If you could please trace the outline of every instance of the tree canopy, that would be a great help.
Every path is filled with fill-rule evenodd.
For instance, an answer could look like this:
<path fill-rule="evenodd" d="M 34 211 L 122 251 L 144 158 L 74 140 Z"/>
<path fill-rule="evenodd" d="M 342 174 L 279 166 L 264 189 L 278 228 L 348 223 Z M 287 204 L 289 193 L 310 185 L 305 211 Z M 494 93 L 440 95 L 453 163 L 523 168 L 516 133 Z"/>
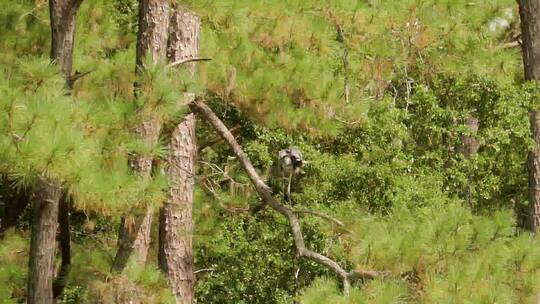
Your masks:
<path fill-rule="evenodd" d="M 195 299 L 199 303 L 535 303 L 540 291 L 540 245 L 538 237 L 522 228 L 529 204 L 527 154 L 536 148 L 528 113 L 539 107 L 538 85 L 524 82 L 518 7 L 513 0 L 459 1 L 381 0 L 299 1 L 255 0 L 171 1 L 172 6 L 191 10 L 201 21 L 199 57 L 210 60 L 172 66 L 165 62 L 153 64 L 149 57 L 139 75 L 135 71 L 139 0 L 84 1 L 78 13 L 73 59 L 74 87 L 68 88 L 58 66 L 48 58 L 51 39 L 48 0 L 5 0 L 0 15 L 0 226 L 9 214 L 16 194 L 31 190 L 42 176 L 59 182 L 69 197 L 73 257 L 59 303 L 115 303 L 124 292 L 144 303 L 176 303 L 165 274 L 159 270 L 157 242 L 152 241 L 145 266 L 130 261 L 123 273 L 112 271 L 120 224 L 131 223 L 143 207 L 156 212 L 166 202 L 171 182 L 167 174 L 172 130 L 194 109 L 184 102 L 187 92 L 206 103 L 227 127 L 275 199 L 298 217 L 307 249 L 325 255 L 349 271 L 375 271 L 378 276 L 353 281 L 349 295 L 342 293 L 343 281 L 329 269 L 298 254 L 289 221 L 265 202 L 240 158 L 202 114 L 197 114 L 197 156 L 193 210 L 193 255 L 196 278 Z M 0 303 L 24 302 L 33 206 L 29 204 L 0 239 Z M 301 150 L 306 163 L 292 179 L 290 199 L 277 166 L 278 150 L 294 146 Z M 158 142 L 149 143 L 133 132 L 140 124 L 153 119 L 163 124 Z M 129 162 L 137 155 L 153 158 L 151 178 L 145 178 L 133 172 Z M 472 139 L 477 146 L 473 153 L 463 152 Z M 152 240 L 157 240 L 159 229 L 152 228 Z"/>

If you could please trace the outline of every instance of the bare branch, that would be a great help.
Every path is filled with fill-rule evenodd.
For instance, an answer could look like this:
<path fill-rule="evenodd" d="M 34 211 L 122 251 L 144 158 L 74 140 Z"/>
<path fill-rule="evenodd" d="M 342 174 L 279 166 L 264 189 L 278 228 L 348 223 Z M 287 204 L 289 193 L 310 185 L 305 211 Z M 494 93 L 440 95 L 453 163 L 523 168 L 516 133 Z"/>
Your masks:
<path fill-rule="evenodd" d="M 521 42 L 517 40 L 515 41 L 513 41 L 501 44 L 501 45 L 496 46 L 496 48 L 501 49 L 506 49 L 518 47 L 521 47 Z"/>
<path fill-rule="evenodd" d="M 198 151 L 200 152 L 206 148 L 214 145 L 218 143 L 223 140 L 220 136 L 217 136 L 205 142 L 199 144 Z M 240 129 L 240 125 L 237 125 L 230 129 L 230 131 L 234 136 L 236 136 Z"/>
<path fill-rule="evenodd" d="M 342 27 L 339 23 L 335 22 L 335 24 L 337 32 L 337 39 L 343 46 L 343 53 L 342 57 L 344 77 L 344 90 L 343 95 L 345 99 L 345 102 L 348 104 L 350 100 L 350 92 L 349 75 L 348 71 L 349 69 L 348 50 L 347 45 L 345 39 L 345 35 Z"/>
<path fill-rule="evenodd" d="M 335 224 L 340 227 L 344 228 L 344 230 L 350 233 L 352 233 L 350 230 L 346 229 L 346 225 L 344 223 L 337 219 L 321 212 L 311 210 L 303 209 L 296 209 L 292 211 L 298 214 L 302 213 L 309 214 L 319 217 Z"/>
<path fill-rule="evenodd" d="M 208 61 L 212 60 L 211 58 L 199 57 L 194 57 L 192 58 L 187 58 L 179 60 L 167 65 L 168 68 L 170 68 L 187 63 L 191 62 L 202 61 Z"/>
<path fill-rule="evenodd" d="M 223 123 L 205 103 L 199 100 L 196 100 L 190 104 L 193 110 L 201 114 L 207 122 L 211 124 L 218 133 L 228 144 L 235 154 L 241 165 L 248 175 L 256 190 L 265 203 L 288 219 L 298 256 L 306 258 L 323 265 L 338 275 L 343 283 L 343 292 L 348 295 L 350 288 L 350 281 L 363 278 L 367 279 L 379 276 L 382 273 L 375 271 L 354 271 L 348 272 L 342 268 L 339 264 L 330 258 L 306 248 L 299 220 L 294 211 L 274 198 L 270 188 L 266 184 L 259 176 L 247 156 L 233 136 Z"/>
<path fill-rule="evenodd" d="M 78 80 L 91 73 L 93 71 L 82 72 L 76 71 L 74 74 L 69 77 L 67 81 L 69 87 L 72 87 L 74 83 Z"/>
<path fill-rule="evenodd" d="M 194 275 L 195 274 L 203 272 L 211 272 L 216 270 L 213 268 L 203 268 L 205 269 L 201 269 L 194 271 Z"/>

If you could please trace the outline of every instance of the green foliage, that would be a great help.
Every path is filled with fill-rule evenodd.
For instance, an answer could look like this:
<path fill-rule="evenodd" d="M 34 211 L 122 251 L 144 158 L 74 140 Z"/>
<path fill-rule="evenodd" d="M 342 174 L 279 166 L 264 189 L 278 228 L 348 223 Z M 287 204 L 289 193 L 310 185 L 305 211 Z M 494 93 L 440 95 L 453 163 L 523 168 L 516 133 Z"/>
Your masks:
<path fill-rule="evenodd" d="M 497 212 L 488 217 L 472 215 L 468 209 L 455 203 L 449 203 L 435 208 L 430 207 L 414 208 L 397 208 L 390 215 L 382 217 L 365 216 L 354 223 L 355 233 L 350 236 L 350 255 L 359 269 L 385 269 L 392 273 L 386 278 L 371 282 L 361 288 L 362 297 L 341 298 L 342 303 L 365 303 L 368 298 L 370 303 L 452 303 L 456 302 L 471 303 L 529 303 L 535 299 L 540 275 L 540 253 L 538 249 L 538 241 L 526 233 L 516 238 L 512 215 L 507 212 Z M 320 293 L 325 292 L 328 298 L 339 297 L 334 287 L 326 281 L 321 289 L 319 282 L 306 291 L 302 301 L 306 303 L 316 303 Z"/>
<path fill-rule="evenodd" d="M 63 304 L 76 304 L 80 303 L 84 300 L 86 296 L 84 287 L 80 286 L 75 286 L 73 287 L 69 287 L 64 289 L 62 296 L 62 298 L 56 303 Z"/>
<path fill-rule="evenodd" d="M 536 90 L 529 87 L 501 85 L 479 78 L 457 79 L 440 77 L 431 83 L 413 88 L 407 100 L 406 94 L 369 103 L 364 116 L 337 136 L 318 141 L 297 133 L 288 135 L 282 131 L 249 125 L 235 109 L 215 108 L 229 126 L 241 123 L 243 145 L 259 171 L 268 178 L 272 178 L 272 157 L 280 149 L 294 144 L 300 147 L 307 162 L 301 175 L 296 177 L 298 185 L 293 196 L 295 207 L 318 210 L 345 220 L 354 232 L 351 236 L 320 219 L 306 216 L 302 218 L 304 223 L 327 236 L 320 250 L 352 268 L 390 270 L 395 276 L 358 287 L 357 298 L 341 298 L 336 290 L 333 295 L 323 296 L 315 291 L 321 288 L 317 284 L 306 292 L 305 303 L 320 301 L 360 303 L 373 301 L 383 303 L 424 301 L 430 303 L 453 297 L 469 299 L 472 303 L 495 300 L 515 302 L 524 301 L 533 295 L 535 283 L 522 280 L 537 275 L 533 265 L 521 278 L 518 270 L 505 268 L 509 263 L 497 256 L 486 258 L 491 250 L 508 252 L 517 246 L 531 251 L 526 255 L 537 255 L 528 235 L 516 239 L 513 216 L 507 211 L 526 198 L 527 178 L 524 162 L 531 143 L 527 113 L 536 101 Z M 468 161 L 457 151 L 463 134 L 469 134 L 464 127 L 465 118 L 472 113 L 481 120 L 480 130 L 476 136 L 481 144 L 478 154 Z M 200 268 L 215 267 L 220 264 L 208 262 L 207 257 L 216 256 L 222 260 L 231 253 L 232 243 L 245 249 L 244 238 L 234 238 L 235 231 L 217 228 L 222 237 L 236 240 L 227 246 L 227 250 L 213 252 L 208 249 L 201 253 Z M 237 284 L 221 279 L 220 272 L 226 273 L 225 277 L 246 276 L 246 271 L 235 266 L 201 279 L 198 286 L 225 286 L 230 287 Z M 254 204 L 250 200 L 219 195 L 220 206 L 226 213 L 229 207 L 247 208 Z M 216 162 L 219 167 L 234 167 L 234 160 L 219 158 L 225 152 L 217 145 L 214 153 L 203 154 L 204 160 Z M 477 273 L 457 271 L 468 265 L 481 263 L 480 278 Z M 493 295 L 488 291 L 520 276 L 514 284 Z M 487 213 L 491 216 L 474 215 L 457 201 L 460 196 L 480 214 Z M 257 290 L 266 286 L 263 280 L 246 280 L 258 284 L 248 290 Z M 244 219 L 233 214 L 227 220 L 245 225 Z M 265 244 L 265 252 L 282 246 L 277 243 Z M 233 179 L 241 178 L 243 172 L 229 171 Z M 475 298 L 467 295 L 482 287 L 485 293 L 478 293 Z M 245 265 L 245 262 L 230 261 L 220 265 Z M 215 235 L 211 234 L 207 244 L 215 245 Z M 224 192 L 230 187 L 228 183 L 220 186 Z M 458 292 L 448 287 L 458 283 Z M 463 189 L 470 189 L 470 195 L 465 197 Z M 463 229 L 468 232 L 464 235 L 456 234 Z M 261 301 L 256 296 L 249 301 Z M 247 227 L 258 226 L 255 221 Z M 267 230 L 259 235 L 270 235 Z M 456 176 L 465 177 L 461 182 Z M 280 194 L 279 186 L 274 192 Z"/>
<path fill-rule="evenodd" d="M 0 101 L 0 122 L 2 134 L 0 146 L 3 174 L 8 174 L 18 185 L 29 187 L 40 175 L 55 179 L 65 184 L 74 198 L 77 206 L 91 210 L 118 211 L 137 200 L 137 196 L 154 196 L 156 201 L 160 200 L 160 191 L 149 192 L 154 184 L 159 183 L 159 179 L 150 182 L 138 180 L 129 173 L 127 166 L 127 152 L 126 147 L 131 137 L 126 131 L 118 131 L 118 126 L 109 125 L 110 121 L 102 120 L 112 114 L 122 114 L 122 105 L 117 106 L 110 103 L 93 108 L 81 101 L 77 101 L 65 95 L 64 82 L 57 74 L 55 66 L 48 63 L 46 59 L 37 58 L 20 61 L 15 67 L 4 69 L 4 76 L 0 80 L 0 90 L 3 96 Z M 120 144 L 114 147 L 105 145 L 112 140 Z M 110 106 L 119 107 L 111 111 Z M 116 135 L 121 137 L 112 139 Z"/>
<path fill-rule="evenodd" d="M 414 140 L 411 152 L 414 156 L 415 166 L 419 168 L 426 166 L 437 168 L 445 168 L 445 188 L 449 193 L 458 195 L 467 200 L 474 209 L 492 208 L 498 205 L 509 208 L 526 204 L 527 176 L 523 174 L 528 151 L 533 147 L 527 112 L 537 106 L 538 90 L 531 86 L 516 86 L 500 85 L 485 79 L 472 78 L 456 79 L 452 77 L 439 78 L 429 85 L 416 88 L 410 99 L 400 101 L 408 116 L 404 121 Z M 470 159 L 466 159 L 459 151 L 464 137 L 471 134 L 465 124 L 467 117 L 477 117 L 480 123 L 478 134 L 474 135 L 480 144 L 479 152 Z"/>
<path fill-rule="evenodd" d="M 12 232 L 6 234 L 0 243 L 0 299 L 4 304 L 18 303 L 18 300 L 25 294 L 26 278 L 27 271 L 26 267 L 28 262 L 28 245 L 26 240 L 26 236 L 22 236 Z"/>
<path fill-rule="evenodd" d="M 334 303 L 338 304 L 389 303 L 407 303 L 408 298 L 407 291 L 407 287 L 403 282 L 395 281 L 389 281 L 375 280 L 366 284 L 365 288 L 368 292 L 355 288 L 353 288 L 348 296 L 344 296 L 339 291 L 336 285 L 335 281 L 331 281 L 327 279 L 317 279 L 309 288 L 305 290 L 300 302 L 313 304 Z"/>
<path fill-rule="evenodd" d="M 198 301 L 209 303 L 291 303 L 297 291 L 308 285 L 315 276 L 327 273 L 311 262 L 296 257 L 288 225 L 283 219 L 269 212 L 262 211 L 255 217 L 249 215 L 221 216 L 213 234 L 205 236 L 208 240 L 198 242 L 196 255 L 196 263 L 198 268 L 206 270 L 198 275 L 197 294 Z M 307 239 L 314 248 L 319 249 L 323 246 L 324 240 L 323 236 L 318 234 L 314 226 L 304 227 Z M 298 270 L 298 279 L 294 278 Z"/>
<path fill-rule="evenodd" d="M 259 173 L 269 183 L 278 199 L 283 200 L 282 182 L 274 169 L 278 150 L 295 145 L 301 149 L 307 164 L 293 180 L 292 208 L 317 210 L 345 221 L 347 230 L 312 215 L 300 215 L 307 246 L 338 261 L 345 268 L 389 270 L 387 278 L 355 283 L 349 298 L 340 294 L 338 280 L 326 268 L 296 257 L 288 225 L 282 217 L 263 207 L 243 170 L 226 145 L 219 141 L 199 153 L 194 236 L 198 302 L 205 303 L 349 303 L 525 303 L 535 297 L 539 284 L 538 239 L 516 229 L 514 210 L 519 214 L 527 205 L 526 156 L 532 145 L 526 112 L 537 106 L 538 89 L 515 84 L 522 78 L 518 50 L 498 47 L 514 34 L 517 12 L 513 1 L 327 1 L 181 1 L 202 17 L 201 55 L 214 60 L 198 64 L 198 79 L 191 79 L 182 68 L 172 70 L 147 64 L 148 69 L 137 78 L 134 73 L 137 0 L 84 1 L 79 16 L 73 69 L 90 73 L 77 81 L 69 97 L 56 67 L 47 58 L 50 37 L 46 1 L 7 1 L 0 14 L 0 173 L 28 188 L 41 175 L 60 181 L 73 199 L 73 261 L 61 303 L 111 303 L 123 295 L 135 294 L 145 303 L 174 303 L 165 278 L 152 261 L 145 268 L 130 264 L 123 276 L 109 272 L 116 244 L 116 228 L 121 212 L 144 203 L 158 208 L 166 196 L 167 180 L 162 173 L 169 131 L 188 110 L 182 105 L 183 92 L 194 92 L 203 97 L 231 129 L 238 126 L 237 137 Z M 0 241 L 0 299 L 9 304 L 24 299 L 28 231 L 20 227 Z M 131 173 L 127 160 L 134 154 L 156 156 L 156 167 L 151 179 L 142 179 Z M 132 130 L 148 118 L 163 122 L 164 130 L 158 143 L 143 142 Z M 481 144 L 477 154 L 467 160 L 459 151 L 465 137 L 474 135 Z M 197 132 L 200 144 L 216 135 L 208 126 L 199 123 Z M 472 115 L 480 120 L 479 132 L 473 135 L 464 123 Z M 494 18 L 507 18 L 509 29 L 489 29 Z"/>
<path fill-rule="evenodd" d="M 491 33 L 487 24 L 496 17 L 510 17 L 510 23 L 516 14 L 513 1 L 490 1 L 472 4 L 458 1 L 419 1 L 415 0 L 395 2 L 381 1 L 293 1 L 229 1 L 223 0 L 210 5 L 205 1 L 187 1 L 203 19 L 202 54 L 214 58 L 214 63 L 200 67 L 201 78 L 209 89 L 245 109 L 258 120 L 273 126 L 279 125 L 290 130 L 303 129 L 315 134 L 335 134 L 341 127 L 340 120 L 354 120 L 363 109 L 362 100 L 380 96 L 393 89 L 387 85 L 397 74 L 412 82 L 421 81 L 439 71 L 465 73 L 472 71 L 481 75 L 502 75 L 496 79 L 502 79 L 518 71 L 519 59 L 514 52 L 494 47 L 500 32 Z M 344 92 L 345 81 L 349 81 L 351 103 L 345 103 Z M 347 64 L 342 62 L 346 51 Z"/>

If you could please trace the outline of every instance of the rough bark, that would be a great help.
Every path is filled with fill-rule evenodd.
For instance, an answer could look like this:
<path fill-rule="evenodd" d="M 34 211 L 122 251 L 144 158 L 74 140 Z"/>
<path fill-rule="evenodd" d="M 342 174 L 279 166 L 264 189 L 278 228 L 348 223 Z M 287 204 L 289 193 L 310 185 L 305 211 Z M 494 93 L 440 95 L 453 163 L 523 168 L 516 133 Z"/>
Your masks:
<path fill-rule="evenodd" d="M 323 265 L 333 272 L 342 280 L 344 293 L 348 294 L 350 287 L 350 281 L 360 279 L 371 279 L 382 275 L 383 273 L 376 271 L 361 271 L 355 270 L 348 272 L 332 259 L 311 250 L 306 247 L 301 229 L 300 222 L 294 210 L 282 204 L 274 198 L 270 188 L 259 176 L 249 159 L 231 133 L 222 122 L 208 106 L 201 101 L 194 101 L 190 105 L 194 111 L 201 114 L 204 118 L 219 134 L 226 141 L 250 179 L 256 190 L 263 201 L 276 211 L 286 217 L 290 225 L 294 242 L 298 256 L 304 257 L 317 263 Z"/>
<path fill-rule="evenodd" d="M 136 56 L 136 67 L 139 73 L 145 70 L 144 61 L 149 57 L 153 63 L 165 63 L 167 51 L 167 40 L 169 21 L 170 4 L 168 0 L 139 0 L 139 27 L 137 39 Z"/>
<path fill-rule="evenodd" d="M 74 45 L 76 24 L 76 14 L 83 0 L 50 0 L 49 4 L 51 24 L 51 30 L 52 36 L 51 38 L 52 44 L 50 57 L 59 65 L 70 89 L 72 85 L 71 77 Z"/>
<path fill-rule="evenodd" d="M 195 132 L 196 121 L 193 114 L 188 114 L 181 123 L 176 126 L 171 135 L 170 148 L 170 154 L 168 159 L 169 197 L 160 211 L 159 248 L 159 266 L 167 275 L 169 283 L 178 303 L 193 303 L 195 279 L 193 268 L 192 237 L 193 224 L 192 215 L 194 180 L 197 151 Z M 168 58 L 170 62 L 177 62 L 196 57 L 198 53 L 200 24 L 199 18 L 190 12 L 180 8 L 175 8 L 171 16 L 169 35 Z M 189 68 L 193 75 L 196 63 L 186 63 L 182 66 Z M 193 94 L 184 94 L 185 102 L 189 104 L 193 99 Z"/>
<path fill-rule="evenodd" d="M 59 201 L 61 194 L 61 190 L 60 185 L 41 177 L 34 189 L 33 200 L 33 218 L 30 248 L 29 269 L 27 284 L 27 304 L 48 304 L 53 303 L 53 293 L 54 259 L 55 255 L 57 222 Z"/>
<path fill-rule="evenodd" d="M 53 295 L 54 257 L 56 242 L 57 223 L 61 190 L 60 185 L 55 181 L 42 177 L 34 188 L 34 209 L 30 250 L 29 268 L 27 290 L 27 300 L 28 304 L 37 303 L 52 303 Z M 69 89 L 72 85 L 71 76 L 74 39 L 76 24 L 76 14 L 83 0 L 49 0 L 49 6 L 51 29 L 51 58 L 60 68 L 66 80 L 66 84 Z M 69 254 L 67 258 L 63 249 L 62 254 L 62 263 L 69 265 Z"/>
<path fill-rule="evenodd" d="M 139 0 L 139 27 L 137 39 L 136 62 L 136 73 L 141 74 L 146 68 L 144 64 L 149 57 L 153 64 L 166 62 L 167 39 L 169 20 L 169 0 Z M 122 271 L 132 253 L 136 254 L 137 262 L 145 263 L 150 242 L 150 231 L 152 220 L 152 210 L 148 208 L 142 212 L 134 211 L 134 221 L 124 219 L 120 228 L 118 248 L 112 268 L 117 271 Z M 158 118 L 149 118 L 136 128 L 135 132 L 149 146 L 156 144 L 161 130 L 161 123 Z M 152 169 L 153 156 L 145 156 L 139 155 L 130 161 L 131 168 L 143 178 L 150 178 Z"/>
<path fill-rule="evenodd" d="M 178 303 L 192 303 L 194 292 L 195 276 L 193 272 L 192 235 L 193 226 L 192 215 L 194 180 L 196 158 L 195 125 L 195 118 L 193 114 L 189 114 L 174 130 L 171 137 L 171 154 L 169 158 L 169 166 L 168 170 L 170 187 L 168 200 L 161 209 L 160 213 L 159 246 L 159 264 L 161 268 L 167 275 L 169 283 Z"/>
<path fill-rule="evenodd" d="M 170 21 L 169 40 L 167 54 L 168 59 L 173 65 L 178 62 L 189 60 L 207 60 L 204 58 L 198 58 L 199 46 L 200 20 L 196 15 L 180 7 L 175 7 Z M 188 67 L 193 75 L 194 74 L 196 62 L 183 63 L 183 67 Z"/>
<path fill-rule="evenodd" d="M 519 0 L 519 7 L 521 22 L 523 60 L 525 79 L 529 81 L 534 81 L 538 83 L 540 80 L 540 0 Z M 529 152 L 528 160 L 529 180 L 529 207 L 527 212 L 526 229 L 536 232 L 540 224 L 540 109 L 529 112 L 532 135 L 536 144 L 534 150 Z"/>

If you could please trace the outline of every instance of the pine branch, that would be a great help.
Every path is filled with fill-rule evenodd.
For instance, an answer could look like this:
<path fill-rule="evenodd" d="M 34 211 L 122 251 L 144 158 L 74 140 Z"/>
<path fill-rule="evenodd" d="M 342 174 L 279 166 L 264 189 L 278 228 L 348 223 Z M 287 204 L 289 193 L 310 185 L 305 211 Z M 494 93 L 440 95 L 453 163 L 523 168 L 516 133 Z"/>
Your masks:
<path fill-rule="evenodd" d="M 196 100 L 189 105 L 192 109 L 202 115 L 207 122 L 211 124 L 218 133 L 228 144 L 240 162 L 241 165 L 248 175 L 256 190 L 266 204 L 287 218 L 289 222 L 295 245 L 298 256 L 303 257 L 325 266 L 339 276 L 343 283 L 343 291 L 345 295 L 349 293 L 351 280 L 366 279 L 372 279 L 383 275 L 383 272 L 373 271 L 355 271 L 348 272 L 341 267 L 337 262 L 319 253 L 312 251 L 306 247 L 299 220 L 295 213 L 295 211 L 280 203 L 274 197 L 268 185 L 261 179 L 247 156 L 231 133 L 223 123 L 209 107 L 203 101 Z"/>
<path fill-rule="evenodd" d="M 204 61 L 208 61 L 212 60 L 211 58 L 199 57 L 195 57 L 193 58 L 187 58 L 179 60 L 167 65 L 168 68 L 170 68 L 187 63 L 191 62 Z"/>

